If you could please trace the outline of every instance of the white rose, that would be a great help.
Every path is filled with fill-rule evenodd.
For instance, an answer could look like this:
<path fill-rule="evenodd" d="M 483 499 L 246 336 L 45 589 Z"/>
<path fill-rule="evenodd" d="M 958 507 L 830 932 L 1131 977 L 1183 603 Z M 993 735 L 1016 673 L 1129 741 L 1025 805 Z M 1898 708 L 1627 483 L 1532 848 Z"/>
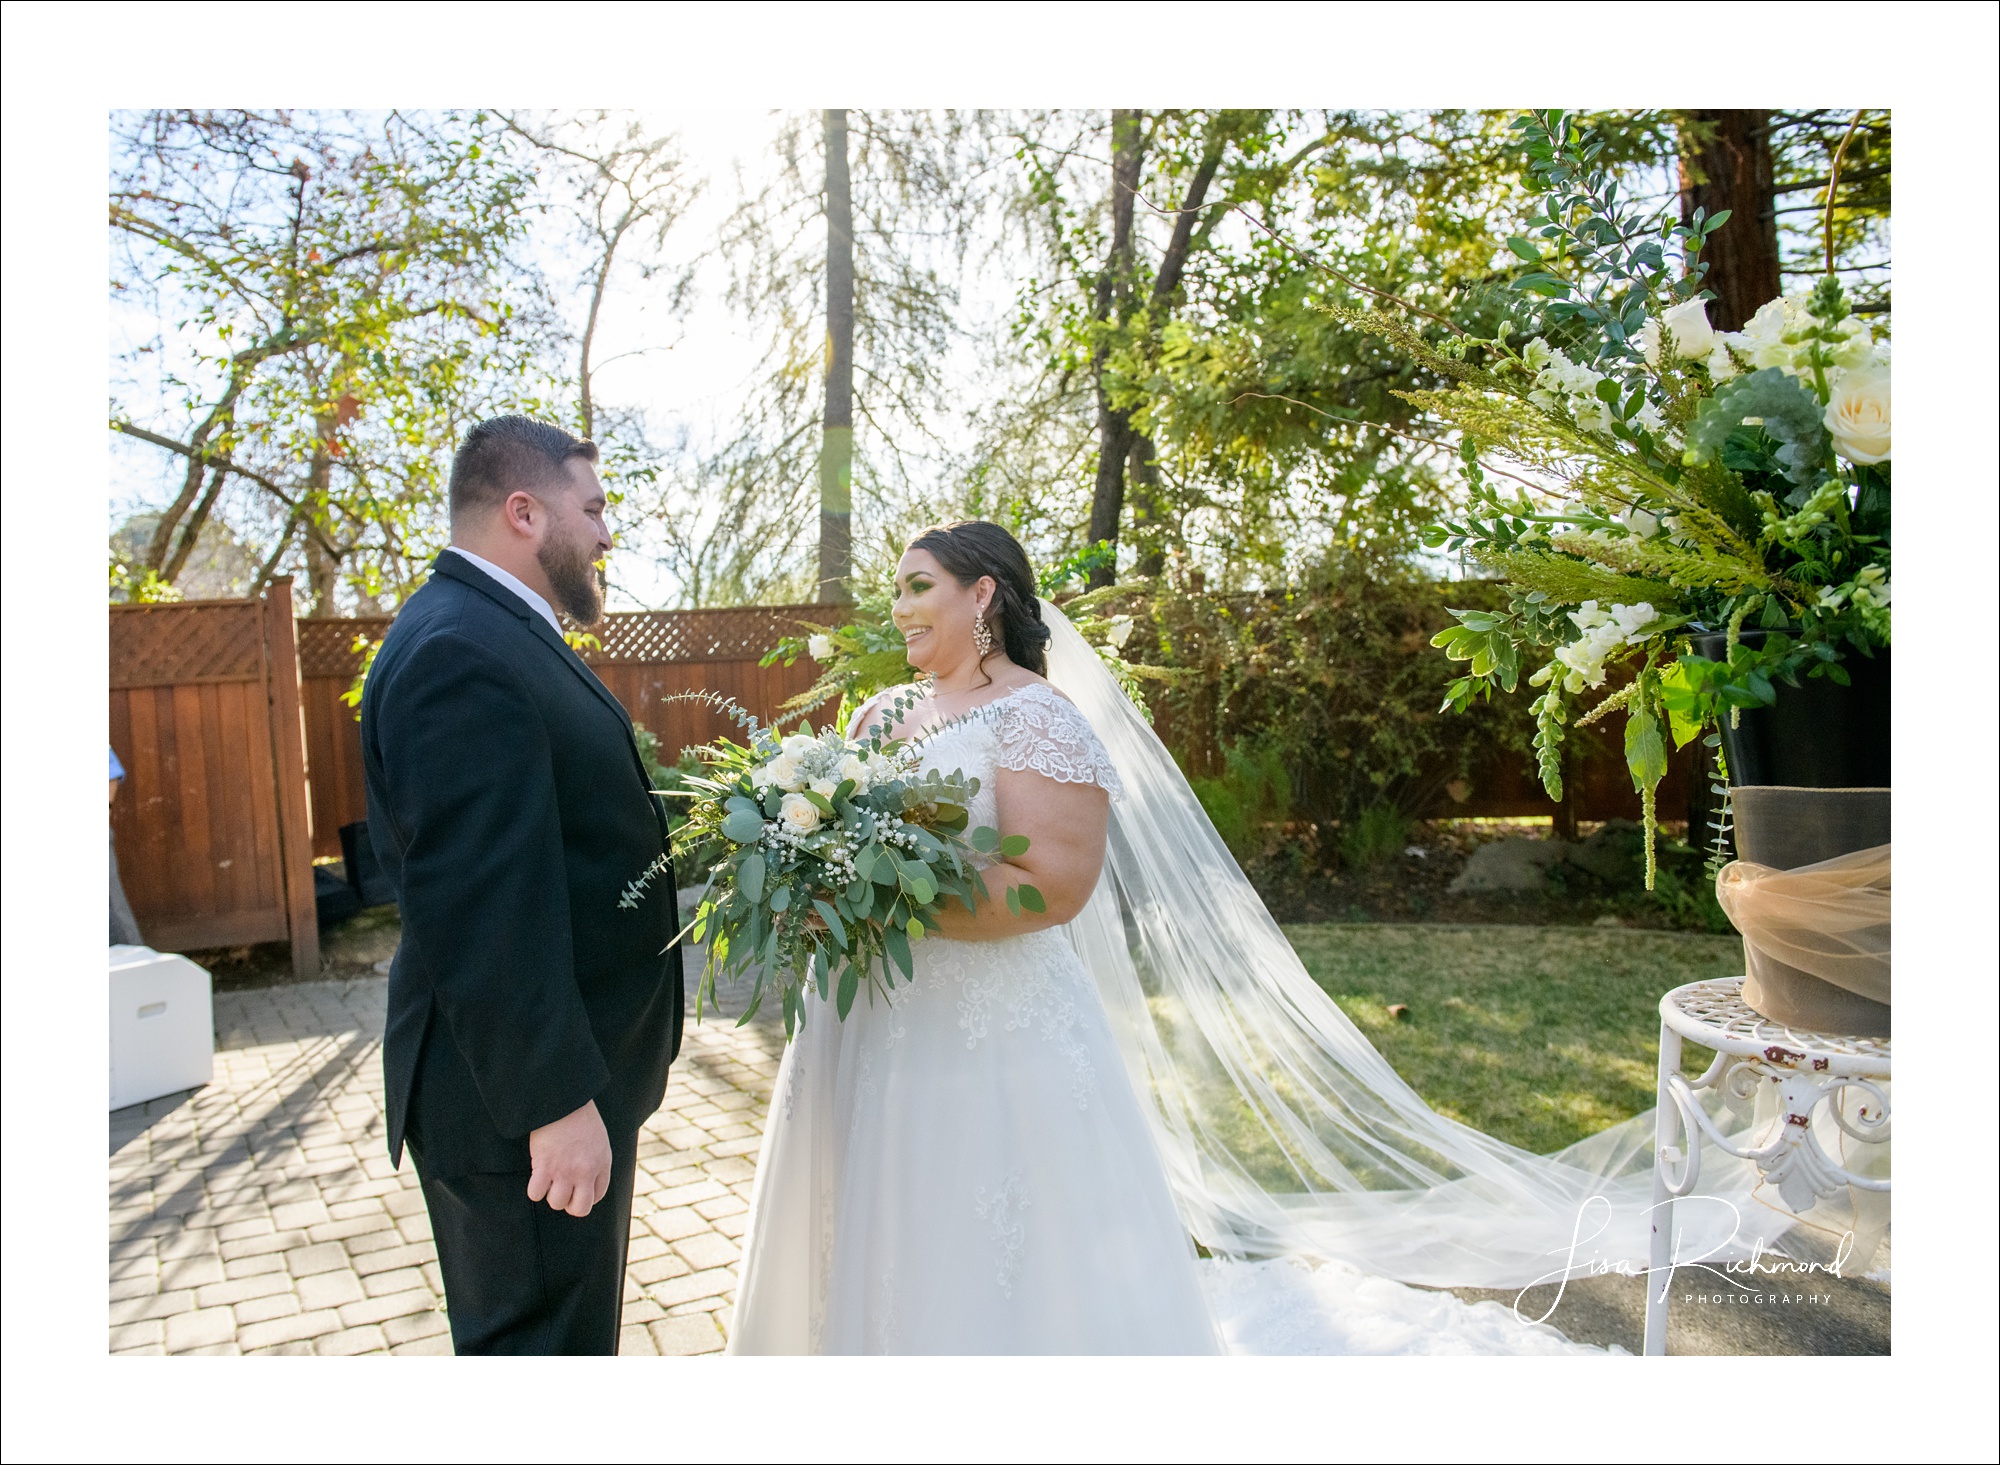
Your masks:
<path fill-rule="evenodd" d="M 813 634 L 808 640 L 808 653 L 814 661 L 823 662 L 830 660 L 834 653 L 833 644 L 829 636 L 822 634 Z"/>
<path fill-rule="evenodd" d="M 774 779 L 770 765 L 760 765 L 751 770 L 749 777 L 752 787 L 760 793 L 766 789 Z"/>
<path fill-rule="evenodd" d="M 812 791 L 825 798 L 831 799 L 837 791 L 837 782 L 832 779 L 823 778 L 814 780 L 809 785 Z"/>
<path fill-rule="evenodd" d="M 771 761 L 766 767 L 770 782 L 774 782 L 784 789 L 795 791 L 802 786 L 802 774 L 799 757 L 788 751 Z"/>
<path fill-rule="evenodd" d="M 841 781 L 852 781 L 857 792 L 865 791 L 869 787 L 871 780 L 867 764 L 860 758 L 850 755 L 842 759 L 837 771 Z"/>
<path fill-rule="evenodd" d="M 1870 369 L 1847 372 L 1833 388 L 1823 419 L 1838 453 L 1855 464 L 1876 464 L 1891 457 L 1891 397 L 1890 376 L 1887 371 Z"/>
<path fill-rule="evenodd" d="M 817 739 L 802 733 L 797 733 L 783 739 L 780 747 L 783 753 L 798 759 L 808 756 L 818 745 Z"/>
<path fill-rule="evenodd" d="M 821 815 L 818 809 L 799 792 L 787 793 L 781 803 L 779 818 L 787 830 L 796 835 L 809 834 L 820 827 Z"/>
<path fill-rule="evenodd" d="M 1676 356 L 1686 359 L 1696 359 L 1709 355 L 1715 344 L 1715 333 L 1707 318 L 1707 301 L 1690 300 L 1666 309 L 1658 323 L 1648 319 L 1640 333 L 1642 350 L 1649 365 L 1657 366 L 1662 328 L 1673 335 Z"/>

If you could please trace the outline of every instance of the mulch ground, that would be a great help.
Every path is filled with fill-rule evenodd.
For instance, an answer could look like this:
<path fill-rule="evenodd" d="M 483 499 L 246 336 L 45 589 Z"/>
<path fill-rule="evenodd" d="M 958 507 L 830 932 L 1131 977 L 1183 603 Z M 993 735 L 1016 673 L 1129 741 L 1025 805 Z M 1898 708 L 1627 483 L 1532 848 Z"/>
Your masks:
<path fill-rule="evenodd" d="M 1337 855 L 1337 828 L 1292 825 L 1282 845 L 1248 865 L 1249 876 L 1275 917 L 1284 924 L 1361 922 L 1538 925 L 1597 925 L 1724 934 L 1730 930 L 1701 875 L 1702 856 L 1678 843 L 1679 828 L 1666 824 L 1657 891 L 1647 892 L 1639 882 L 1613 885 L 1572 866 L 1557 866 L 1547 892 L 1452 893 L 1449 889 L 1478 845 L 1501 838 L 1549 838 L 1549 821 L 1447 820 L 1413 825 L 1404 850 L 1374 865 L 1355 868 Z M 1585 838 L 1598 828 L 1586 823 L 1579 832 Z"/>

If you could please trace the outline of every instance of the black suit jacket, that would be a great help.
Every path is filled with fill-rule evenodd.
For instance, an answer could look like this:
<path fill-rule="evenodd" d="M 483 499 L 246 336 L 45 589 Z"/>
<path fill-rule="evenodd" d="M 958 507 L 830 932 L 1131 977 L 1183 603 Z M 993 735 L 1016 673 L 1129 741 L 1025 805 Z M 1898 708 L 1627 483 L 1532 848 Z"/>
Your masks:
<path fill-rule="evenodd" d="M 384 1057 L 390 1153 L 397 1163 L 407 1134 L 432 1176 L 528 1170 L 527 1133 L 595 1100 L 611 1134 L 634 1131 L 659 1105 L 682 1032 L 683 990 L 680 948 L 669 949 L 677 910 L 671 873 L 657 878 L 635 910 L 617 908 L 623 890 L 666 850 L 666 816 L 651 793 L 624 708 L 540 615 L 467 560 L 445 552 L 389 630 L 367 678 L 361 720 L 370 837 L 402 911 L 403 937 L 390 974 Z"/>

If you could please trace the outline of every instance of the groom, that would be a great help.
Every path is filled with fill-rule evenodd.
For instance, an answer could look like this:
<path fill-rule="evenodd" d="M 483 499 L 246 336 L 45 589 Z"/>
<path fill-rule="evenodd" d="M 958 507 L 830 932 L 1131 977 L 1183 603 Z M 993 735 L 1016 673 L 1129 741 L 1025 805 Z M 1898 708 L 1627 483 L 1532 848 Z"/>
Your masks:
<path fill-rule="evenodd" d="M 460 1354 L 609 1354 L 616 1353 L 639 1126 L 658 1107 L 682 1033 L 681 952 L 668 949 L 677 905 L 670 875 L 631 911 L 618 908 L 622 890 L 664 852 L 668 833 L 620 704 L 565 642 L 552 605 L 587 627 L 603 609 L 594 565 L 610 548 L 594 445 L 547 423 L 506 415 L 473 427 L 454 459 L 450 481 L 451 544 L 389 630 L 366 680 L 361 721 L 370 836 L 400 904 L 404 934 L 391 971 L 383 1056 L 391 1158 L 410 1146 L 433 1225 L 455 1349 Z"/>

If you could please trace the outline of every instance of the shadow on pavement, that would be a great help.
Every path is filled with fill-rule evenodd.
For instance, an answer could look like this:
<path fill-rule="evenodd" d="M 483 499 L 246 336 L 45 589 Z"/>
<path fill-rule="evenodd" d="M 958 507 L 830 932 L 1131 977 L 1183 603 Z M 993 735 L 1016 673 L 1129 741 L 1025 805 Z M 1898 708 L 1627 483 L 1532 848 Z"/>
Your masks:
<path fill-rule="evenodd" d="M 109 1154 L 115 1156 L 125 1147 L 143 1135 L 152 1125 L 189 1101 L 201 1088 L 193 1088 L 120 1109 L 111 1110 L 109 1114 Z"/>

